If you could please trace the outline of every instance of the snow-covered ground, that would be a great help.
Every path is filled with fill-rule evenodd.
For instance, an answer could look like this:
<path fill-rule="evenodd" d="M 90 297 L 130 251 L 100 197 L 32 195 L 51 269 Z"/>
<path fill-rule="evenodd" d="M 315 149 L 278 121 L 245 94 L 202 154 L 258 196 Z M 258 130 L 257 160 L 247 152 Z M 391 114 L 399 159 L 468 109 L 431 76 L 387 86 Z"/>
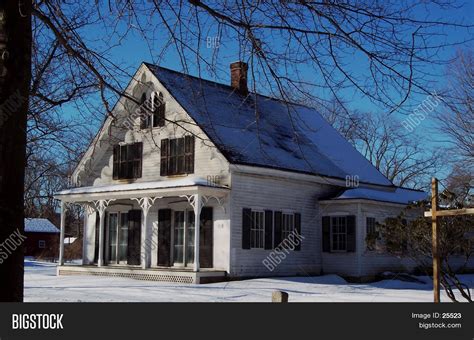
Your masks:
<path fill-rule="evenodd" d="M 270 278 L 228 282 L 200 285 L 179 284 L 173 283 L 142 281 L 123 278 L 112 278 L 92 276 L 56 276 L 56 264 L 25 260 L 25 302 L 169 302 L 270 302 L 272 290 L 282 290 L 288 292 L 290 301 L 298 302 L 432 302 L 432 288 L 429 277 L 417 277 L 426 284 L 393 280 L 386 280 L 368 284 L 350 284 L 340 277 L 335 275 L 329 275 L 310 277 Z M 462 275 L 462 280 L 472 288 L 474 287 L 474 275 Z M 447 297 L 443 294 L 442 301 L 448 301 Z"/>

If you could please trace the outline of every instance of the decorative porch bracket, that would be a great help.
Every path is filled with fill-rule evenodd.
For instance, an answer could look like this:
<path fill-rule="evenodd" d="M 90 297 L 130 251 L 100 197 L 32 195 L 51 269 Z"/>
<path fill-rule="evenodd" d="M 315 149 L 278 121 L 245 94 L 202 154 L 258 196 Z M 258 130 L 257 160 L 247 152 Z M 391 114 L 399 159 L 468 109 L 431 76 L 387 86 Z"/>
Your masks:
<path fill-rule="evenodd" d="M 206 204 L 212 199 L 213 199 L 217 202 L 218 206 L 222 209 L 225 214 L 226 212 L 225 201 L 225 197 L 209 196 L 203 196 L 204 199 L 206 203 L 204 204 Z"/>
<path fill-rule="evenodd" d="M 223 209 L 224 214 L 226 212 L 225 205 L 225 197 L 221 197 L 204 195 L 199 195 L 200 203 L 200 207 L 202 210 L 202 207 L 207 205 L 210 200 L 213 199 L 217 202 L 218 206 L 222 209 Z M 196 204 L 198 199 L 196 198 L 197 194 L 193 195 L 182 195 L 179 197 L 186 198 L 190 204 L 193 208 L 194 209 L 196 209 Z"/>
<path fill-rule="evenodd" d="M 99 214 L 100 223 L 99 226 L 99 242 L 98 261 L 97 266 L 99 267 L 103 266 L 104 260 L 103 256 L 104 252 L 104 218 L 104 214 L 110 202 L 115 201 L 115 199 L 110 199 L 108 200 L 102 200 L 92 201 L 95 207 L 95 209 Z"/>
<path fill-rule="evenodd" d="M 143 217 L 142 221 L 141 230 L 141 265 L 143 269 L 149 268 L 151 264 L 151 249 L 147 249 L 147 244 L 149 244 L 148 240 L 150 239 L 149 231 L 147 227 L 147 218 L 149 210 L 154 204 L 155 200 L 163 198 L 161 195 L 157 197 L 151 197 L 131 198 L 131 200 L 137 201 L 142 210 Z"/>

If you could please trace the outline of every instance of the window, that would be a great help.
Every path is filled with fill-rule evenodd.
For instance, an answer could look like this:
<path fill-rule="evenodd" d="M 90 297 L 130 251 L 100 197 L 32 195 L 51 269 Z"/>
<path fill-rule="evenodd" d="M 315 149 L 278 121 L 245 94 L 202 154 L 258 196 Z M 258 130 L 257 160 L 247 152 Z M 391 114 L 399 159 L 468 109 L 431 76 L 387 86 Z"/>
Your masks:
<path fill-rule="evenodd" d="M 45 240 L 39 240 L 38 243 L 38 248 L 43 249 L 47 248 L 46 247 L 46 243 Z"/>
<path fill-rule="evenodd" d="M 153 93 L 151 97 L 147 99 L 145 92 L 142 96 L 140 102 L 140 115 L 141 119 L 140 124 L 141 129 L 144 129 L 152 127 L 165 126 L 165 113 L 166 109 L 164 101 L 163 95 L 160 91 L 160 93 Z"/>
<path fill-rule="evenodd" d="M 115 145 L 113 152 L 113 179 L 129 179 L 140 178 L 142 175 L 142 143 L 141 142 L 137 143 L 124 145 Z"/>
<path fill-rule="evenodd" d="M 264 211 L 252 211 L 251 214 L 250 237 L 250 248 L 259 248 L 264 249 L 264 234 L 265 230 L 264 215 Z"/>
<path fill-rule="evenodd" d="M 332 217 L 331 222 L 331 251 L 347 251 L 347 220 L 345 216 L 338 216 L 336 217 Z"/>
<path fill-rule="evenodd" d="M 284 240 L 288 238 L 290 234 L 294 233 L 294 226 L 295 228 L 294 221 L 294 215 L 292 214 L 287 214 L 283 213 L 282 216 L 282 240 Z"/>
<path fill-rule="evenodd" d="M 109 233 L 108 237 L 109 241 L 109 262 L 116 263 L 117 261 L 117 240 L 118 218 L 118 214 L 116 213 L 109 213 L 108 220 L 108 229 Z"/>
<path fill-rule="evenodd" d="M 367 250 L 371 250 L 369 251 L 375 250 L 376 246 L 377 233 L 376 232 L 376 221 L 374 217 L 367 217 L 366 220 L 366 238 Z"/>
<path fill-rule="evenodd" d="M 160 175 L 165 176 L 188 174 L 194 172 L 194 136 L 186 136 L 182 138 L 170 139 L 161 139 L 161 152 Z"/>

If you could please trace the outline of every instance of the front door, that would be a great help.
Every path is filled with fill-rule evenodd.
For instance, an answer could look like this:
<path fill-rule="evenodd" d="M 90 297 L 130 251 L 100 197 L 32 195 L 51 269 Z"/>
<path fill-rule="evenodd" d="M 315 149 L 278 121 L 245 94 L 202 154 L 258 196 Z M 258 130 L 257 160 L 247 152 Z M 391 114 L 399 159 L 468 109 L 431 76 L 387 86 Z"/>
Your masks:
<path fill-rule="evenodd" d="M 141 261 L 141 210 L 130 210 L 128 213 L 128 233 L 127 237 L 128 241 L 127 254 L 127 264 L 132 265 L 140 265 Z"/>
<path fill-rule="evenodd" d="M 178 266 L 191 266 L 194 262 L 194 216 L 194 212 L 190 210 L 173 211 L 174 222 L 173 220 L 173 265 Z"/>
<path fill-rule="evenodd" d="M 174 215 L 173 238 L 173 265 L 184 265 L 184 246 L 185 224 L 184 211 L 174 211 Z"/>
<path fill-rule="evenodd" d="M 199 257 L 200 267 L 205 268 L 213 268 L 213 207 L 203 207 L 201 212 L 200 219 L 200 242 Z"/>
<path fill-rule="evenodd" d="M 108 220 L 107 227 L 108 243 L 107 260 L 109 264 L 127 263 L 128 241 L 128 231 L 129 227 L 128 218 L 128 213 L 108 213 Z"/>

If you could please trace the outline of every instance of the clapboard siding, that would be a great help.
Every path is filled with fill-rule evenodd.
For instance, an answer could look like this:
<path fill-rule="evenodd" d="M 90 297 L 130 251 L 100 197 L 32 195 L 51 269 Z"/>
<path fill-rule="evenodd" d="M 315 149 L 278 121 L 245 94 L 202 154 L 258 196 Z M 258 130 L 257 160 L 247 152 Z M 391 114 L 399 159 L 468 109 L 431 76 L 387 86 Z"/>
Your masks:
<path fill-rule="evenodd" d="M 367 217 L 374 217 L 376 222 L 383 223 L 386 218 L 398 216 L 403 208 L 404 207 L 399 206 L 369 203 L 370 202 L 361 205 L 361 214 L 362 228 L 360 228 L 358 236 L 361 244 L 363 246 L 360 259 L 360 276 L 371 276 L 379 274 L 385 271 L 412 271 L 416 265 L 412 260 L 406 257 L 392 255 L 375 251 L 368 251 L 366 245 L 366 221 Z M 415 218 L 417 214 L 421 214 L 423 212 L 412 210 L 407 218 L 408 219 Z"/>
<path fill-rule="evenodd" d="M 152 129 L 140 130 L 140 119 L 130 120 L 130 113 L 134 113 L 138 106 L 130 100 L 122 98 L 117 104 L 114 111 L 115 120 L 105 132 L 100 141 L 93 146 L 93 151 L 85 164 L 77 173 L 76 182 L 82 186 L 111 184 L 115 183 L 144 182 L 165 180 L 171 178 L 180 178 L 188 176 L 196 176 L 204 178 L 211 178 L 211 176 L 220 176 L 219 184 L 229 184 L 229 166 L 228 162 L 203 132 L 160 83 L 146 68 L 141 68 L 138 72 L 136 78 L 141 79 L 141 84 L 133 80 L 128 91 L 138 99 L 144 91 L 149 95 L 155 91 L 163 93 L 166 106 L 166 119 L 170 121 L 166 123 L 164 127 L 156 127 Z M 194 173 L 189 175 L 169 176 L 164 177 L 160 176 L 160 154 L 161 139 L 168 138 L 179 138 L 188 134 L 195 134 L 195 164 Z M 113 145 L 121 142 L 126 143 L 143 142 L 143 152 L 142 177 L 134 180 L 112 180 L 112 161 Z"/>
<path fill-rule="evenodd" d="M 373 251 L 368 251 L 366 244 L 366 217 L 374 217 L 377 222 L 383 222 L 386 218 L 398 216 L 404 206 L 372 201 L 352 201 L 338 202 L 334 201 L 330 203 L 321 203 L 321 210 L 324 215 L 334 216 L 341 215 L 356 215 L 356 252 L 338 253 L 326 252 L 322 253 L 323 265 L 323 272 L 348 276 L 359 277 L 375 275 L 388 270 L 396 271 L 403 270 L 412 270 L 415 264 L 410 259 Z M 421 212 L 412 211 L 408 219 L 413 218 Z"/>
<path fill-rule="evenodd" d="M 254 175 L 233 172 L 231 176 L 232 185 L 231 198 L 231 266 L 230 275 L 243 277 L 252 276 L 297 275 L 317 274 L 321 271 L 320 250 L 320 224 L 318 216 L 317 199 L 332 189 L 328 186 L 312 183 Z M 272 271 L 266 268 L 262 261 L 270 254 L 272 250 L 256 249 L 242 249 L 242 208 L 260 209 L 265 210 L 300 212 L 302 218 L 301 233 L 304 237 L 300 251 L 293 251 Z"/>

